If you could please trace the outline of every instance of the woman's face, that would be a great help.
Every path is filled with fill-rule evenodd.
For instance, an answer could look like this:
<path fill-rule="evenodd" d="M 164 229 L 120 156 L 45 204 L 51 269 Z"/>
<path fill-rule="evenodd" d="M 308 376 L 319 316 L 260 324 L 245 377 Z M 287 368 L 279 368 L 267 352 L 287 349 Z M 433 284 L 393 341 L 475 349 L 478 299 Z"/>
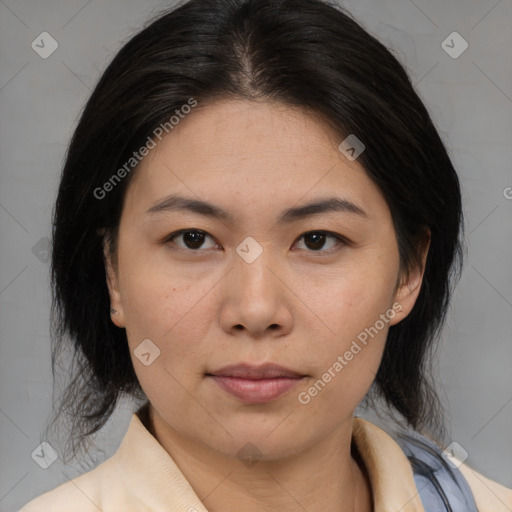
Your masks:
<path fill-rule="evenodd" d="M 119 313 L 111 319 L 126 331 L 134 368 L 156 416 L 169 432 L 234 456 L 249 442 L 268 460 L 298 453 L 347 425 L 360 401 L 364 398 L 377 372 L 389 327 L 403 319 L 411 310 L 421 285 L 421 272 L 411 272 L 408 282 L 399 283 L 399 253 L 390 211 L 382 195 L 357 160 L 350 161 L 337 147 L 343 141 L 315 116 L 277 103 L 232 100 L 197 108 L 158 143 L 143 160 L 127 190 L 119 231 L 117 265 L 109 265 L 109 287 L 113 306 Z M 221 371 L 228 365 L 260 366 L 267 363 L 277 364 L 296 373 L 291 377 L 285 373 L 268 374 Z M 168 201 L 170 195 L 205 202 L 226 213 L 223 218 L 207 207 L 189 209 Z M 330 199 L 339 201 L 337 209 L 315 208 L 299 213 L 304 206 Z"/>

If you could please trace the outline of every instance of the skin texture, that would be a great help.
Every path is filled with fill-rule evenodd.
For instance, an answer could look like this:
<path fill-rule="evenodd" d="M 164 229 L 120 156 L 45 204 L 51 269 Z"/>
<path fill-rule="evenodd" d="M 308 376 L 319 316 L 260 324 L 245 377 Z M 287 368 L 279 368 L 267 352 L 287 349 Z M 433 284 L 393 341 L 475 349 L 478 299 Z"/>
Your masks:
<path fill-rule="evenodd" d="M 353 413 L 369 389 L 379 367 L 388 329 L 411 311 L 421 286 L 422 268 L 401 275 L 398 248 L 390 211 L 383 197 L 357 160 L 351 162 L 337 149 L 342 139 L 317 116 L 303 110 L 265 101 L 221 100 L 197 108 L 173 129 L 142 162 L 128 187 L 121 217 L 117 254 L 112 259 L 105 244 L 110 304 L 119 312 L 111 320 L 126 331 L 136 375 L 149 400 L 149 429 L 176 462 L 208 509 L 222 512 L 243 507 L 245 512 L 310 510 L 371 512 L 372 492 L 363 466 L 350 450 Z M 306 375 L 292 391 L 270 403 L 247 404 L 222 390 L 206 373 L 237 362 L 280 364 Z M 376 323 L 395 304 L 395 315 L 305 406 L 298 401 L 298 394 L 310 388 L 348 350 L 358 334 Z M 147 210 L 172 192 L 213 203 L 233 214 L 233 223 L 182 210 L 148 215 Z M 276 221 L 283 210 L 331 195 L 349 200 L 366 212 L 366 217 L 348 212 L 325 212 L 281 225 Z M 250 264 L 235 251 L 248 235 L 255 239 L 263 252 Z M 146 367 L 133 352 L 147 338 L 160 349 L 160 355 Z M 248 468 L 236 454 L 249 442 L 259 450 L 259 461 Z M 305 233 L 322 230 L 338 233 L 347 243 L 326 236 L 325 243 L 308 241 Z M 182 228 L 207 232 L 202 244 L 178 234 L 171 241 L 168 236 Z"/>

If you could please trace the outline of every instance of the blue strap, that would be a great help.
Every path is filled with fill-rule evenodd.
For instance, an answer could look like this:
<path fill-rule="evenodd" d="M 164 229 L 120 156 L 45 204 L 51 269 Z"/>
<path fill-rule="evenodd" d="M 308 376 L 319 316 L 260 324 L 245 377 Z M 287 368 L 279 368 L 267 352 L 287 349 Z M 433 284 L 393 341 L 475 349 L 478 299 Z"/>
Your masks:
<path fill-rule="evenodd" d="M 471 489 L 459 469 L 451 466 L 443 455 L 441 450 L 434 442 L 417 432 L 404 430 L 395 433 L 394 439 L 400 446 L 411 463 L 415 482 L 422 502 L 426 512 L 478 512 Z"/>

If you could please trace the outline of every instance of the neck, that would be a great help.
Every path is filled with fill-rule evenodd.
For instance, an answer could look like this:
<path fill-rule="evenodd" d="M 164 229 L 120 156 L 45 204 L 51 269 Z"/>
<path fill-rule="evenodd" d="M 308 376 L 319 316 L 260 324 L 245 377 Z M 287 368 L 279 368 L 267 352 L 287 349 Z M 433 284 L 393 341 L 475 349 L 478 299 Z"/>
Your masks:
<path fill-rule="evenodd" d="M 371 488 L 368 475 L 355 445 L 352 441 L 352 421 L 348 421 L 320 442 L 293 456 L 276 460 L 259 460 L 244 464 L 238 459 L 219 452 L 183 435 L 168 427 L 151 406 L 141 418 L 147 428 L 171 456 L 208 510 L 223 512 L 243 508 L 244 512 L 295 512 L 299 510 L 331 512 L 373 512 Z"/>

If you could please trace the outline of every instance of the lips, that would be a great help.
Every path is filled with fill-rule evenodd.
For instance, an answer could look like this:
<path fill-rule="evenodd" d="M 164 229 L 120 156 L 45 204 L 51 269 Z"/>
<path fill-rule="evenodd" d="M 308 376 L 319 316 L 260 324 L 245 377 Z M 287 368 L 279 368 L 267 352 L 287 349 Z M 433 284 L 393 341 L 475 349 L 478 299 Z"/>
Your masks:
<path fill-rule="evenodd" d="M 206 375 L 225 391 L 246 403 L 251 403 L 256 404 L 269 402 L 281 397 L 287 393 L 296 386 L 305 375 L 299 373 L 288 368 L 278 365 L 269 363 L 257 366 L 244 363 L 240 364 L 227 366 Z"/>
<path fill-rule="evenodd" d="M 215 376 L 231 377 L 255 380 L 263 379 L 286 378 L 299 378 L 304 376 L 304 375 L 282 366 L 269 363 L 257 366 L 244 363 L 240 364 L 227 366 L 210 373 Z"/>

